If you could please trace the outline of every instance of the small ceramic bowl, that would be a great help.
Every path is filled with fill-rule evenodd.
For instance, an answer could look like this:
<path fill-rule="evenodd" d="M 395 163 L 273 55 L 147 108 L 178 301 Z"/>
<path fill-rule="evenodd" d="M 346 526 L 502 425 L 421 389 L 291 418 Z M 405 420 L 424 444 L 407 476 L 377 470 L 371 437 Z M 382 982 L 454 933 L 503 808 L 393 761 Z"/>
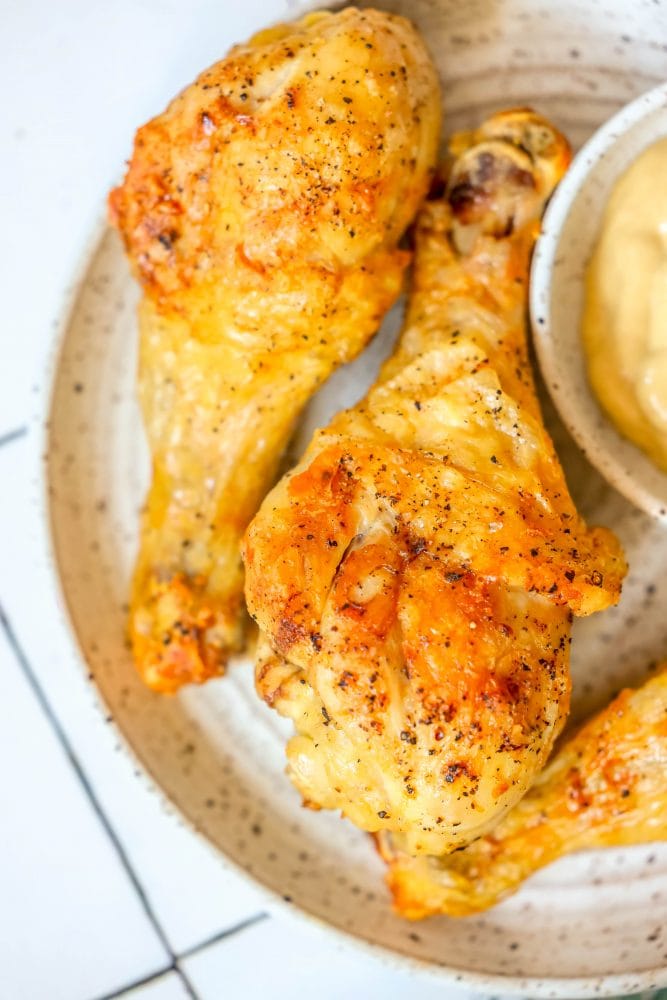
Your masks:
<path fill-rule="evenodd" d="M 580 150 L 546 211 L 532 266 L 530 306 L 535 346 L 543 376 L 562 420 L 591 463 L 622 494 L 641 509 L 667 523 L 667 476 L 639 449 L 620 434 L 600 406 L 590 386 L 581 334 L 585 271 L 597 239 L 604 210 L 616 181 L 644 149 L 667 134 L 667 82 L 634 100 L 603 125 Z"/>

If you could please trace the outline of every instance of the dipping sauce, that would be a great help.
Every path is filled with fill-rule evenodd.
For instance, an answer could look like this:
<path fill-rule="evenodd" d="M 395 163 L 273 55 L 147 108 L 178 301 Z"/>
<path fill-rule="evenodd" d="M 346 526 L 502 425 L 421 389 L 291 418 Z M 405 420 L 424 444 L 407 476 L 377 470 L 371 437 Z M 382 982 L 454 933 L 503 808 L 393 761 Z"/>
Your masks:
<path fill-rule="evenodd" d="M 666 137 L 646 149 L 616 183 L 606 208 L 598 241 L 587 270 L 583 331 L 590 380 L 597 397 L 621 433 L 645 451 L 658 466 L 667 472 L 667 141 Z"/>

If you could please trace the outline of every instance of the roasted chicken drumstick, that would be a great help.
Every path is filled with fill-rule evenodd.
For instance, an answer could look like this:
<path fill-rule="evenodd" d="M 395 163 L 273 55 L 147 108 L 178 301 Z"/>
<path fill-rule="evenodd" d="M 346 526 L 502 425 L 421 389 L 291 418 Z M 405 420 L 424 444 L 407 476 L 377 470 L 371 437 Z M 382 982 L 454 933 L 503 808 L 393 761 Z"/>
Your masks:
<path fill-rule="evenodd" d="M 130 632 L 136 664 L 148 685 L 163 692 L 222 673 L 230 651 L 240 648 L 243 630 L 243 580 L 239 543 L 245 528 L 275 476 L 280 457 L 300 409 L 336 366 L 354 357 L 368 341 L 399 292 L 408 254 L 396 246 L 428 189 L 437 151 L 441 107 L 436 73 L 422 41 L 406 19 L 372 10 L 348 9 L 335 14 L 320 13 L 260 33 L 203 74 L 152 121 L 139 130 L 125 182 L 110 195 L 111 217 L 121 233 L 143 293 L 140 309 L 140 396 L 152 457 L 152 481 L 144 517 L 131 599 Z"/>
<path fill-rule="evenodd" d="M 413 858 L 397 850 L 390 835 L 380 835 L 381 852 L 390 864 L 388 880 L 398 913 L 414 919 L 437 913 L 460 916 L 486 909 L 517 889 L 531 873 L 562 855 L 583 849 L 638 844 L 667 839 L 667 664 L 663 665 L 660 673 L 637 690 L 624 690 L 612 703 L 589 722 L 561 748 L 525 796 L 492 832 L 463 850 L 442 858 Z"/>
<path fill-rule="evenodd" d="M 483 834 L 525 793 L 546 760 L 569 706 L 568 647 L 572 614 L 587 615 L 617 601 L 625 566 L 616 540 L 604 529 L 588 530 L 573 505 L 549 437 L 542 426 L 526 351 L 525 314 L 528 266 L 542 208 L 569 161 L 568 145 L 548 122 L 528 110 L 493 115 L 479 130 L 454 138 L 455 159 L 443 198 L 427 203 L 418 220 L 413 283 L 406 323 L 397 350 L 364 400 L 317 433 L 300 464 L 273 489 L 250 526 L 245 542 L 247 606 L 263 632 L 256 677 L 259 693 L 282 714 L 292 718 L 298 734 L 288 744 L 289 774 L 309 806 L 336 808 L 366 831 L 392 831 L 407 853 L 441 855 Z"/>

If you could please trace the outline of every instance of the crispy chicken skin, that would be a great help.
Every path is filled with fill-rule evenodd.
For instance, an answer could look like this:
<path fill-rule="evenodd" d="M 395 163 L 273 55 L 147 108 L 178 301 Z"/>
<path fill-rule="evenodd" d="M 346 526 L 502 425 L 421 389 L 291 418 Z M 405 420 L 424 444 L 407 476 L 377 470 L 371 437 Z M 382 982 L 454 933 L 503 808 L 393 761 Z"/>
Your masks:
<path fill-rule="evenodd" d="M 460 916 L 484 910 L 518 889 L 522 881 L 536 870 L 563 855 L 583 849 L 637 844 L 667 839 L 667 664 L 663 664 L 660 673 L 637 690 L 626 690 L 571 738 L 554 757 L 522 800 L 492 832 L 461 851 L 442 858 L 415 858 L 403 853 L 390 835 L 379 836 L 381 853 L 389 863 L 388 881 L 398 913 L 413 920 L 437 913 Z"/>
<path fill-rule="evenodd" d="M 130 634 L 137 667 L 150 687 L 165 692 L 222 673 L 229 653 L 242 645 L 244 616 L 240 538 L 275 476 L 282 451 L 303 405 L 336 366 L 353 358 L 364 346 L 399 293 L 408 254 L 396 246 L 429 187 L 437 151 L 441 107 L 437 76 L 424 45 L 408 21 L 379 11 L 347 9 L 335 14 L 321 13 L 263 31 L 205 72 L 157 117 L 138 131 L 126 179 L 110 196 L 110 217 L 120 231 L 143 295 L 140 307 L 140 398 L 152 456 L 152 483 L 146 505 L 131 599 Z"/>
<path fill-rule="evenodd" d="M 410 854 L 443 854 L 485 833 L 525 792 L 546 760 L 569 705 L 568 647 L 572 614 L 587 615 L 617 601 L 625 565 L 616 539 L 604 529 L 588 530 L 575 510 L 552 445 L 542 425 L 526 352 L 525 311 L 529 260 L 543 205 L 569 163 L 566 141 L 545 120 L 525 109 L 494 115 L 479 130 L 455 137 L 453 164 L 444 197 L 426 204 L 417 223 L 414 276 L 406 322 L 397 350 L 364 400 L 316 433 L 301 463 L 272 490 L 250 526 L 245 541 L 247 603 L 261 630 L 256 675 L 258 692 L 297 728 L 287 750 L 289 774 L 309 806 L 335 808 L 367 831 L 393 831 Z"/>

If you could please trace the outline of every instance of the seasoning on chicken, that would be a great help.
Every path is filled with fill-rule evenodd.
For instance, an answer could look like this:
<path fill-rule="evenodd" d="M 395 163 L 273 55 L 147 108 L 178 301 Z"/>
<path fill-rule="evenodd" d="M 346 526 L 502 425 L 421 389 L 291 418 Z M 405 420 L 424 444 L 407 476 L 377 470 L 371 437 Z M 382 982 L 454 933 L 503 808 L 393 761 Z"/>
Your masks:
<path fill-rule="evenodd" d="M 165 111 L 138 131 L 126 179 L 110 196 L 111 217 L 121 234 L 143 293 L 139 311 L 141 337 L 139 391 L 152 458 L 152 473 L 131 597 L 130 634 L 137 667 L 148 685 L 165 693 L 223 672 L 229 653 L 242 647 L 245 616 L 240 538 L 276 474 L 281 454 L 303 405 L 338 364 L 351 360 L 367 343 L 398 294 L 409 255 L 397 245 L 429 187 L 437 151 L 441 107 L 437 75 L 423 43 L 408 20 L 380 12 L 350 8 L 334 14 L 320 13 L 263 31 L 199 77 Z"/>
<path fill-rule="evenodd" d="M 625 566 L 617 541 L 606 529 L 588 529 L 574 507 L 550 439 L 542 424 L 527 357 L 525 319 L 529 260 L 543 206 L 567 166 L 570 152 L 563 137 L 543 118 L 525 109 L 494 115 L 477 130 L 454 138 L 455 159 L 443 198 L 427 203 L 418 220 L 413 284 L 405 326 L 397 350 L 364 400 L 316 433 L 301 463 L 271 491 L 245 535 L 247 606 L 262 630 L 256 677 L 258 692 L 297 727 L 287 749 L 290 775 L 309 806 L 337 809 L 364 830 L 396 832 L 406 853 L 442 855 L 485 833 L 526 791 L 545 762 L 569 708 L 568 649 L 572 617 L 598 611 L 617 601 Z"/>
<path fill-rule="evenodd" d="M 415 858 L 403 853 L 392 835 L 380 835 L 380 849 L 390 866 L 388 880 L 397 912 L 413 920 L 437 913 L 460 916 L 484 910 L 518 889 L 522 881 L 538 869 L 561 856 L 584 849 L 647 843 L 667 840 L 667 663 L 658 674 L 637 690 L 625 690 L 562 747 L 518 805 L 489 834 L 459 852 L 440 858 Z"/>

